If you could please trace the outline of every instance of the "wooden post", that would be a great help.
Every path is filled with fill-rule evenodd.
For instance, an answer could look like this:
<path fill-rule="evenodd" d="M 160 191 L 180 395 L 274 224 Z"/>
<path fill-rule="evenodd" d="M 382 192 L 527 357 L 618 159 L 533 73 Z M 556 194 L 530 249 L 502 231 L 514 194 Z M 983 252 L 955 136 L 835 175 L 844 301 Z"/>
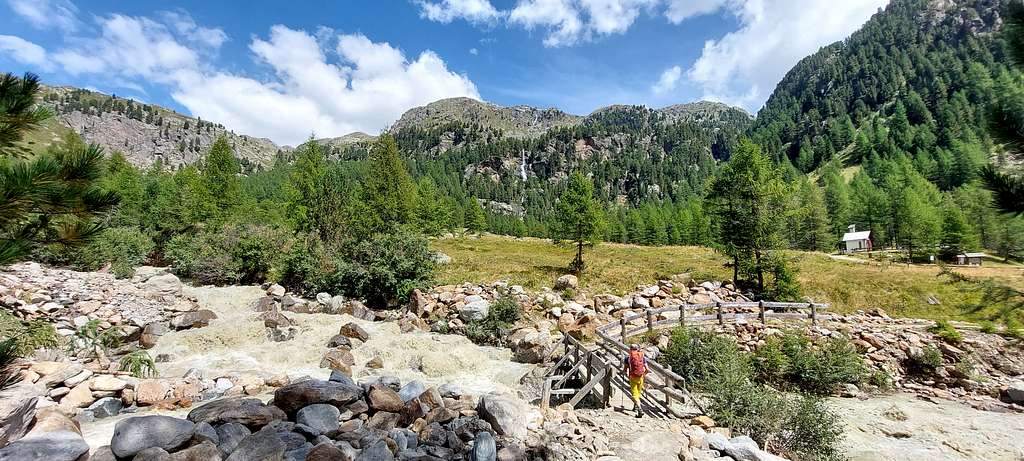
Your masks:
<path fill-rule="evenodd" d="M 759 317 L 762 324 L 766 324 L 766 320 L 765 309 L 763 300 L 759 300 L 758 302 L 759 312 Z"/>
<path fill-rule="evenodd" d="M 624 316 L 620 318 L 620 325 L 621 329 L 620 340 L 624 343 L 625 343 L 627 332 L 627 325 L 625 315 L 622 315 Z"/>
<path fill-rule="evenodd" d="M 718 321 L 719 325 L 724 325 L 724 319 L 722 303 L 719 301 L 720 302 L 716 302 L 717 316 Z"/>
<path fill-rule="evenodd" d="M 647 325 L 647 329 L 648 333 L 650 333 L 654 331 L 654 314 L 652 309 L 647 309 L 646 312 Z"/>
<path fill-rule="evenodd" d="M 679 307 L 680 315 L 680 325 L 681 327 L 685 327 L 686 308 L 686 304 L 684 303 Z"/>
<path fill-rule="evenodd" d="M 603 378 L 602 382 L 602 386 L 604 390 L 603 405 L 606 409 L 608 407 L 611 401 L 612 392 L 613 392 L 611 383 L 612 375 L 615 371 L 612 365 L 606 365 L 606 372 Z"/>
<path fill-rule="evenodd" d="M 585 374 L 586 378 L 586 382 L 590 382 L 592 378 L 592 374 L 591 370 L 593 359 L 592 361 L 594 352 L 588 352 L 586 358 L 586 372 Z"/>
<path fill-rule="evenodd" d="M 817 324 L 816 313 L 816 305 L 812 302 L 813 303 L 809 303 L 810 311 L 810 316 L 812 325 L 816 325 Z"/>

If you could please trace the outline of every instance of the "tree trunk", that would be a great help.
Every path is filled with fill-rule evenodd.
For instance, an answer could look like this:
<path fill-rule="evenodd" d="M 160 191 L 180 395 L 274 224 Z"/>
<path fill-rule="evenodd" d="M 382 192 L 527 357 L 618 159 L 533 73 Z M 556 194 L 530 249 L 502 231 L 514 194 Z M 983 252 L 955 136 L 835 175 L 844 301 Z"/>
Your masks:
<path fill-rule="evenodd" d="M 761 252 L 758 248 L 755 252 L 756 268 L 758 281 L 759 295 L 763 297 L 764 289 L 764 283 L 763 270 L 761 262 Z"/>

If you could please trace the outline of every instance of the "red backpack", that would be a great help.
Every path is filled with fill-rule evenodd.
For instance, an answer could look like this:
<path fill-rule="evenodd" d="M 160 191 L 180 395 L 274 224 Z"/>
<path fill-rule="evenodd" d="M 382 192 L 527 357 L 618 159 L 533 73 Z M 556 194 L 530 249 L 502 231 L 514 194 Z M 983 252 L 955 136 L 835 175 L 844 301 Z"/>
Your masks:
<path fill-rule="evenodd" d="M 643 351 L 638 349 L 629 351 L 628 359 L 629 367 L 629 375 L 636 377 L 642 376 L 646 374 L 646 363 L 644 358 Z"/>

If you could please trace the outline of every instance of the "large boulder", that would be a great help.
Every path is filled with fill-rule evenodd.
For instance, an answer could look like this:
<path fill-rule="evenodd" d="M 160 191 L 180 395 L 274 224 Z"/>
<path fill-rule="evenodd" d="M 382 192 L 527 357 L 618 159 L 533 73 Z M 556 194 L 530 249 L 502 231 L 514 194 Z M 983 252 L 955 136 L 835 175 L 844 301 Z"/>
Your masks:
<path fill-rule="evenodd" d="M 395 391 L 385 386 L 379 385 L 373 385 L 370 389 L 368 399 L 370 408 L 378 411 L 395 412 L 400 412 L 405 406 L 402 397 Z"/>
<path fill-rule="evenodd" d="M 477 320 L 482 320 L 488 316 L 490 307 L 490 303 L 484 299 L 476 299 L 466 303 L 466 304 L 459 308 L 459 317 L 466 322 Z"/>
<path fill-rule="evenodd" d="M 385 440 L 378 440 L 378 441 L 369 446 L 364 448 L 355 459 L 355 461 L 392 461 L 395 459 Z"/>
<path fill-rule="evenodd" d="M 22 437 L 27 431 L 35 415 L 35 410 L 38 396 L 45 393 L 45 389 L 39 386 L 24 381 L 0 392 L 0 447 Z"/>
<path fill-rule="evenodd" d="M 286 446 L 280 435 L 269 427 L 267 427 L 242 439 L 228 457 L 226 461 L 283 461 L 286 448 Z"/>
<path fill-rule="evenodd" d="M 351 461 L 351 458 L 347 457 L 345 453 L 333 444 L 325 441 L 313 447 L 307 455 L 306 461 Z"/>
<path fill-rule="evenodd" d="M 343 335 L 349 338 L 353 338 L 358 339 L 365 342 L 369 339 L 369 334 L 360 326 L 353 322 L 351 322 L 341 327 L 339 334 Z"/>
<path fill-rule="evenodd" d="M 197 407 L 189 412 L 187 419 L 195 423 L 205 422 L 215 426 L 227 423 L 238 423 L 249 427 L 258 428 L 266 425 L 273 421 L 286 419 L 286 415 L 279 407 L 264 404 L 261 400 L 254 398 L 240 398 L 236 397 L 215 400 Z"/>
<path fill-rule="evenodd" d="M 78 425 L 59 412 L 53 409 L 43 409 L 38 412 L 34 426 L 24 437 L 0 449 L 0 461 L 80 461 L 88 458 L 89 447 L 82 437 Z"/>
<path fill-rule="evenodd" d="M 292 415 L 302 408 L 312 404 L 323 403 L 334 405 L 340 408 L 362 397 L 362 388 L 357 385 L 348 383 L 310 379 L 287 385 L 276 390 L 274 394 L 274 404 L 286 413 Z"/>
<path fill-rule="evenodd" d="M 481 431 L 475 437 L 470 459 L 473 461 L 495 461 L 497 453 L 496 444 L 493 436 L 489 432 Z"/>
<path fill-rule="evenodd" d="M 180 296 L 182 293 L 183 285 L 179 278 L 173 274 L 167 273 L 163 273 L 151 277 L 143 283 L 141 288 L 146 295 L 150 297 L 157 298 L 165 296 Z"/>
<path fill-rule="evenodd" d="M 175 329 L 179 330 L 204 327 L 209 325 L 210 321 L 217 318 L 217 316 L 213 311 L 205 309 L 187 312 L 186 312 L 174 318 L 170 322 L 170 326 Z"/>
<path fill-rule="evenodd" d="M 190 447 L 164 457 L 159 461 L 218 461 L 222 460 L 221 452 L 215 444 L 209 441 L 204 441 Z"/>
<path fill-rule="evenodd" d="M 173 451 L 185 445 L 192 437 L 195 424 L 188 420 L 162 415 L 148 415 L 146 416 L 132 417 L 119 421 L 115 426 L 110 447 L 114 454 L 120 458 L 130 457 L 143 450 L 154 447 L 169 451 Z"/>
<path fill-rule="evenodd" d="M 565 289 L 577 290 L 579 286 L 578 278 L 574 275 L 566 274 L 559 277 L 556 281 L 554 289 L 559 290 L 567 290 Z"/>
<path fill-rule="evenodd" d="M 1017 380 L 1010 383 L 1006 388 L 1001 391 L 1001 399 L 1009 403 L 1014 403 L 1024 405 L 1024 381 Z"/>
<path fill-rule="evenodd" d="M 170 383 L 162 379 L 142 379 L 136 384 L 135 391 L 135 396 L 136 402 L 140 405 L 151 405 L 157 403 L 166 399 L 173 389 Z"/>
<path fill-rule="evenodd" d="M 296 423 L 301 424 L 309 428 L 318 435 L 328 433 L 339 429 L 340 410 L 336 406 L 325 404 L 314 404 L 303 408 L 296 413 Z"/>
<path fill-rule="evenodd" d="M 231 454 L 242 440 L 251 435 L 251 431 L 244 425 L 236 423 L 227 423 L 216 427 L 216 431 L 218 438 L 218 448 L 226 455 Z"/>
<path fill-rule="evenodd" d="M 527 432 L 527 415 L 528 409 L 524 403 L 513 397 L 496 394 L 486 394 L 480 398 L 477 409 L 478 413 L 482 419 L 490 423 L 499 435 L 503 435 L 522 440 L 526 438 Z"/>

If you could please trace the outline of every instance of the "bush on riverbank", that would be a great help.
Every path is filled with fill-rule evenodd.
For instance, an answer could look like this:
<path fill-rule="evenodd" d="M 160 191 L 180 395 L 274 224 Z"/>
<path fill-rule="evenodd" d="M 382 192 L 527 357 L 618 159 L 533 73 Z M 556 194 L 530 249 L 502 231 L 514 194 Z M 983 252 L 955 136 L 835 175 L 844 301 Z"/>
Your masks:
<path fill-rule="evenodd" d="M 830 340 L 815 348 L 803 334 L 788 333 L 780 338 L 775 338 L 753 354 L 742 353 L 733 339 L 712 332 L 681 328 L 674 332 L 661 360 L 685 378 L 689 386 L 705 400 L 708 413 L 719 424 L 730 427 L 736 433 L 747 435 L 763 446 L 798 461 L 829 461 L 841 459 L 842 428 L 839 417 L 825 406 L 821 399 L 813 395 L 783 393 L 766 383 L 781 388 L 820 393 L 826 393 L 841 382 L 859 381 L 863 376 L 864 366 L 847 340 Z"/>

